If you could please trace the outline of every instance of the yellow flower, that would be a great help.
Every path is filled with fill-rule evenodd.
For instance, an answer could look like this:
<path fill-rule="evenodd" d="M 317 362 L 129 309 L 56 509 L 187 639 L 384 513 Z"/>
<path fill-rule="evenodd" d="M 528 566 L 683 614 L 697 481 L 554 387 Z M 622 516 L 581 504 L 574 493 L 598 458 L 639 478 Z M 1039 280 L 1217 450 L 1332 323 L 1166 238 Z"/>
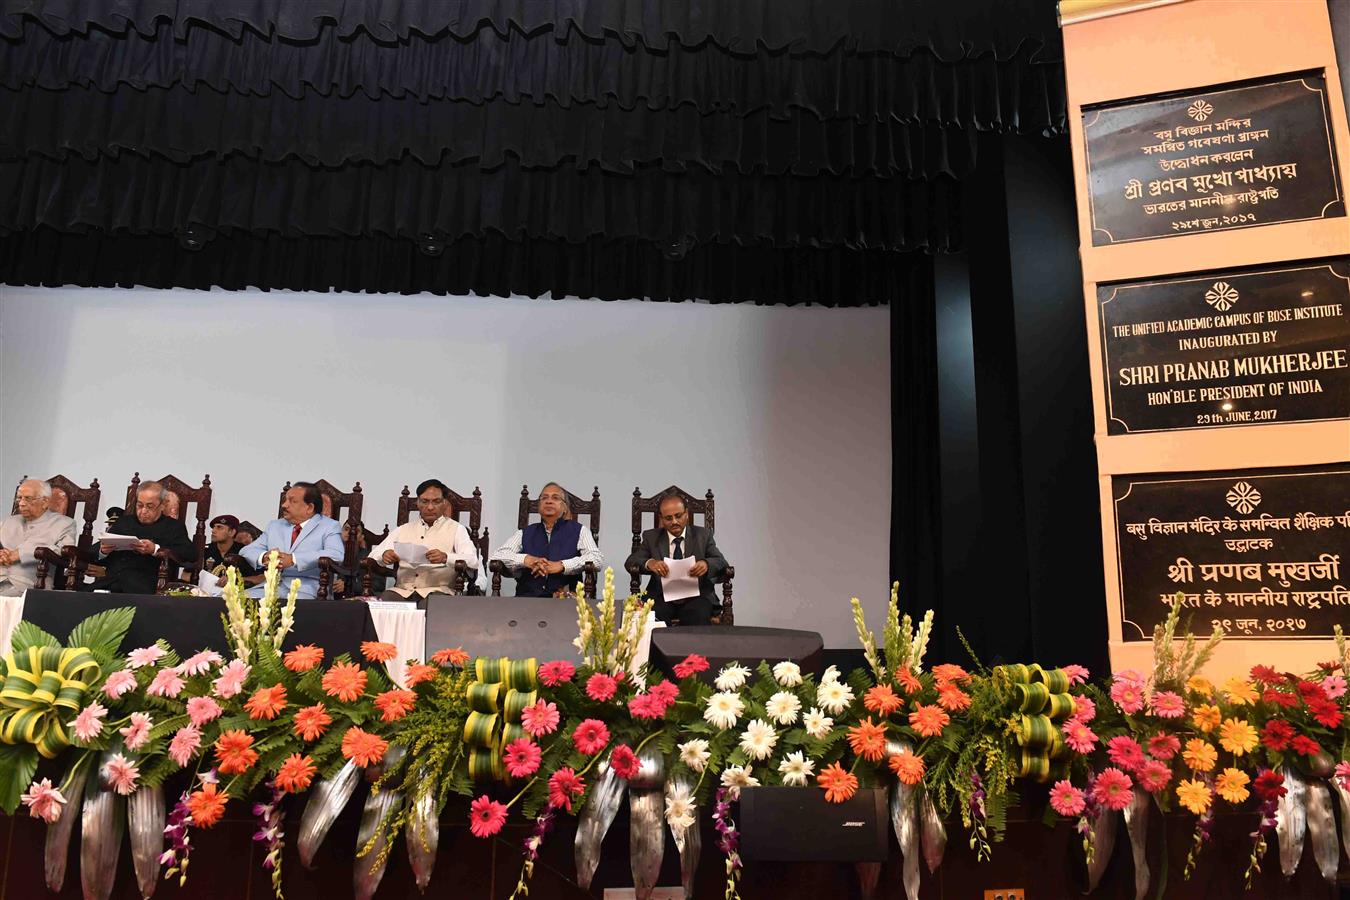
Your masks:
<path fill-rule="evenodd" d="M 1259 695 L 1251 683 L 1236 677 L 1226 680 L 1223 689 L 1229 702 L 1235 705 L 1247 705 L 1255 703 Z"/>
<path fill-rule="evenodd" d="M 1258 734 L 1255 728 L 1242 719 L 1225 719 L 1220 728 L 1220 744 L 1223 748 L 1236 756 L 1240 756 L 1254 749 L 1258 742 Z"/>
<path fill-rule="evenodd" d="M 1247 799 L 1249 795 L 1247 787 L 1250 781 L 1249 775 L 1239 769 L 1230 767 L 1223 770 L 1216 778 L 1215 787 L 1220 797 L 1233 804 L 1238 804 Z"/>
<path fill-rule="evenodd" d="M 1216 749 L 1207 742 L 1201 739 L 1192 739 L 1187 741 L 1185 749 L 1182 755 L 1183 760 L 1193 771 L 1207 772 L 1213 769 L 1217 761 L 1218 755 Z"/>
<path fill-rule="evenodd" d="M 1195 780 L 1184 780 L 1178 784 L 1176 791 L 1178 799 L 1182 806 L 1198 816 L 1203 813 L 1209 808 L 1212 798 L 1211 790 L 1201 781 Z"/>
<path fill-rule="evenodd" d="M 1213 693 L 1213 684 L 1207 679 L 1197 675 L 1188 680 L 1185 687 L 1187 691 L 1195 693 L 1207 698 L 1211 697 Z"/>
<path fill-rule="evenodd" d="M 1201 704 L 1195 708 L 1192 718 L 1196 728 L 1203 733 L 1208 733 L 1220 724 L 1221 718 L 1220 709 L 1215 705 Z"/>

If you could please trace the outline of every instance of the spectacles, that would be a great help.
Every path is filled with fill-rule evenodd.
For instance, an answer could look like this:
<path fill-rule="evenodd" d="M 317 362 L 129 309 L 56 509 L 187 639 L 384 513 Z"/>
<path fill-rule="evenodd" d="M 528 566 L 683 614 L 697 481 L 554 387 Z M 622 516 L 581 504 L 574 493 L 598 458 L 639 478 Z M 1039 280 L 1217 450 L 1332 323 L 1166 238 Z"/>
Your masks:
<path fill-rule="evenodd" d="M 40 495 L 32 496 L 27 496 L 19 495 L 17 498 L 17 502 L 21 504 L 28 503 L 36 503 L 45 498 Z"/>
<path fill-rule="evenodd" d="M 681 512 L 681 513 L 670 515 L 664 515 L 660 517 L 660 521 L 668 523 L 672 523 L 680 521 L 686 518 L 687 512 Z"/>
<path fill-rule="evenodd" d="M 439 505 L 446 502 L 445 498 L 432 499 L 422 498 L 417 498 L 417 505 L 430 507 Z"/>
<path fill-rule="evenodd" d="M 136 510 L 151 510 L 159 508 L 163 502 L 158 500 L 146 503 L 138 501 L 135 505 Z"/>
<path fill-rule="evenodd" d="M 564 496 L 562 494 L 550 493 L 541 494 L 539 498 L 541 502 L 547 500 L 551 500 L 560 502 L 564 500 Z"/>

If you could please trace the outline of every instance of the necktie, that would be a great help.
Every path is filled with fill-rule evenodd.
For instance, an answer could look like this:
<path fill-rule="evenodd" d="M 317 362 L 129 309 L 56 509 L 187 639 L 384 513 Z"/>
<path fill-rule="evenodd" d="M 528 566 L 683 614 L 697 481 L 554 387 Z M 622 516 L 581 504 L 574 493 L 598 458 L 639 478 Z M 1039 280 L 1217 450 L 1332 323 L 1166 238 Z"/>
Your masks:
<path fill-rule="evenodd" d="M 302 530 L 302 526 L 298 524 L 293 526 L 291 542 L 292 546 L 295 544 Z"/>
<path fill-rule="evenodd" d="M 683 537 L 679 535 L 679 537 L 674 538 L 673 553 L 673 559 L 680 560 L 684 558 L 682 547 Z"/>

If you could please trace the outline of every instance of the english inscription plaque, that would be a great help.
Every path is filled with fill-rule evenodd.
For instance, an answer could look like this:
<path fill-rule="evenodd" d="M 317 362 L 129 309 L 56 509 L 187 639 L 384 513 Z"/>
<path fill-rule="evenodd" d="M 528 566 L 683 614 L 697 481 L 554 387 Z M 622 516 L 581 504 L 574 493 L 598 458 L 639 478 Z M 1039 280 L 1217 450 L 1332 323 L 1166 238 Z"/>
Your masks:
<path fill-rule="evenodd" d="M 1270 639 L 1323 639 L 1331 637 L 1333 624 L 1350 622 L 1350 502 L 1350 462 L 1325 466 L 1235 471 L 1223 473 L 1117 476 L 1112 479 L 1124 641 L 1150 641 L 1154 625 L 1162 622 L 1174 597 L 1180 592 L 1185 613 L 1194 613 L 1193 628 L 1201 633 L 1218 623 L 1232 637 Z"/>
<path fill-rule="evenodd" d="M 1083 121 L 1089 181 L 1093 246 L 1098 246 L 1201 232 L 1346 216 L 1345 201 L 1336 162 L 1323 74 L 1284 75 L 1256 83 L 1084 109 Z"/>
<path fill-rule="evenodd" d="M 1341 419 L 1350 419 L 1350 258 L 1343 257 L 1314 263 L 1282 264 L 1256 269 L 1098 286 L 1098 297 L 1109 434 Z"/>

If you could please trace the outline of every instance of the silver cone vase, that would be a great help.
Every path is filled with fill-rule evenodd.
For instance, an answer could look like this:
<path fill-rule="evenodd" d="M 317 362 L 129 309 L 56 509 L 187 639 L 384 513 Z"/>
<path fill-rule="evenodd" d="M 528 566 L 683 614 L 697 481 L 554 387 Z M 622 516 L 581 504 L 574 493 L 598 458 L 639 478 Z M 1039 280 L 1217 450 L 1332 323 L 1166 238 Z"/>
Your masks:
<path fill-rule="evenodd" d="M 930 874 L 935 873 L 942 861 L 945 851 L 947 836 L 944 824 L 929 793 L 924 789 L 920 794 L 918 810 L 923 856 Z"/>
<path fill-rule="evenodd" d="M 48 826 L 45 844 L 44 857 L 46 884 L 51 892 L 60 892 L 64 885 L 69 853 L 69 845 L 76 820 L 80 816 L 83 804 L 85 787 L 94 763 L 91 759 L 71 779 L 66 792 L 67 803 L 60 819 Z"/>
<path fill-rule="evenodd" d="M 143 786 L 133 793 L 127 800 L 128 824 L 133 862 L 139 888 L 143 900 L 150 900 L 156 889 L 161 872 L 160 858 L 164 848 L 164 831 L 167 811 L 165 805 L 162 786 L 147 787 Z"/>
<path fill-rule="evenodd" d="M 439 827 L 435 795 L 431 790 L 414 800 L 404 834 L 409 860 L 419 891 L 426 892 L 435 864 L 439 839 Z"/>
<path fill-rule="evenodd" d="M 1147 894 L 1151 878 L 1151 874 L 1146 855 L 1148 827 L 1152 796 L 1140 787 L 1134 786 L 1131 803 L 1125 808 L 1123 812 L 1131 847 L 1134 868 L 1136 900 L 1142 900 Z"/>
<path fill-rule="evenodd" d="M 1301 774 L 1291 767 L 1286 766 L 1281 769 L 1287 794 L 1277 800 L 1276 827 L 1280 857 L 1281 870 L 1286 877 L 1292 877 L 1297 870 L 1302 853 L 1307 826 L 1307 814 L 1306 810 L 1307 784 Z"/>
<path fill-rule="evenodd" d="M 1338 797 L 1341 814 L 1340 818 L 1341 826 L 1341 841 L 1346 855 L 1350 858 L 1350 790 L 1340 784 L 1338 780 L 1333 778 L 1330 783 L 1332 789 Z"/>
<path fill-rule="evenodd" d="M 1307 786 L 1306 809 L 1307 832 L 1315 860 L 1324 879 L 1330 884 L 1335 885 L 1337 881 L 1339 862 L 1339 848 L 1337 842 L 1336 824 L 1332 810 L 1331 789 L 1327 784 L 1319 779 L 1310 779 Z"/>
<path fill-rule="evenodd" d="M 872 900 L 876 894 L 882 868 L 882 864 L 878 862 L 855 862 L 855 869 L 859 879 L 860 893 L 862 900 Z"/>
<path fill-rule="evenodd" d="M 1119 818 L 1115 811 L 1103 808 L 1100 812 L 1089 820 L 1093 841 L 1093 857 L 1087 868 L 1088 882 L 1087 893 L 1094 891 L 1098 885 L 1108 865 L 1114 849 Z"/>
<path fill-rule="evenodd" d="M 387 866 L 388 856 L 385 850 L 388 845 L 389 835 L 381 826 L 387 816 L 401 807 L 404 801 L 401 778 L 394 776 L 383 786 L 378 794 L 374 792 L 373 786 L 388 770 L 397 770 L 406 754 L 406 749 L 400 744 L 389 747 L 381 762 L 365 769 L 365 779 L 373 788 L 364 805 L 356 844 L 353 880 L 354 892 L 357 900 L 370 900 L 381 882 Z M 377 837 L 369 853 L 363 856 L 359 855 L 373 835 Z M 384 861 L 376 864 L 383 853 Z"/>
<path fill-rule="evenodd" d="M 361 770 L 349 760 L 333 778 L 319 780 L 312 789 L 299 826 L 297 845 L 301 862 L 307 868 L 312 868 L 314 856 L 335 820 L 350 799 L 357 785 Z"/>
<path fill-rule="evenodd" d="M 630 829 L 630 866 L 634 881 L 635 900 L 649 900 L 658 881 L 664 853 L 665 828 L 664 813 L 664 755 L 651 749 L 644 749 L 639 756 L 640 768 L 638 774 L 629 781 Z"/>
<path fill-rule="evenodd" d="M 892 826 L 902 853 L 902 880 L 908 900 L 917 900 L 920 886 L 920 845 L 921 837 L 918 816 L 916 787 L 897 782 L 890 791 L 889 810 Z M 887 741 L 887 755 L 894 755 L 910 747 L 907 743 Z"/>
<path fill-rule="evenodd" d="M 680 857 L 681 881 L 686 900 L 693 900 L 695 877 L 701 853 L 701 829 L 696 816 L 694 824 L 684 828 L 669 826 Z M 693 782 L 684 775 L 676 775 L 669 780 L 672 787 L 684 787 L 692 792 Z"/>
<path fill-rule="evenodd" d="M 596 783 L 579 814 L 574 853 L 577 872 L 577 885 L 587 891 L 598 865 L 602 842 L 616 815 L 627 784 L 615 775 L 604 761 L 597 765 Z"/>
<path fill-rule="evenodd" d="M 88 780 L 81 820 L 81 883 L 84 900 L 107 900 L 113 888 L 125 825 L 125 800 L 105 786 L 101 773 L 104 765 L 114 755 L 106 750 L 98 759 L 99 772 Z"/>

